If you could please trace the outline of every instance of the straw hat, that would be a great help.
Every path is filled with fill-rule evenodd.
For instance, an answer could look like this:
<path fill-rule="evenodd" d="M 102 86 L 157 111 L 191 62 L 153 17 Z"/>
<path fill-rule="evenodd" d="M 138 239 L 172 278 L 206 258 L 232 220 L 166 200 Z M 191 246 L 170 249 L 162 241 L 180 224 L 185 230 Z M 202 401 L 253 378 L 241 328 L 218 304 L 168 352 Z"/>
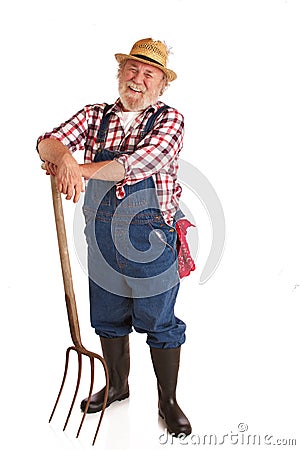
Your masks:
<path fill-rule="evenodd" d="M 129 55 L 119 53 L 114 55 L 119 64 L 126 59 L 130 59 L 149 64 L 162 70 L 165 74 L 169 82 L 174 81 L 177 77 L 176 73 L 166 67 L 168 56 L 168 51 L 164 43 L 160 41 L 155 41 L 151 38 L 148 38 L 137 41 L 133 46 L 131 50 Z"/>

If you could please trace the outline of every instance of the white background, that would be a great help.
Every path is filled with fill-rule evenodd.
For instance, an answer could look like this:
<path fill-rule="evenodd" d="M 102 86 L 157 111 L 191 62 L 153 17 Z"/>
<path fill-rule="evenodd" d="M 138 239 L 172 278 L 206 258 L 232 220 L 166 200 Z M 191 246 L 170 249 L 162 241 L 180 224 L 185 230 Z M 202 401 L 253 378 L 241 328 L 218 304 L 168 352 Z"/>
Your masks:
<path fill-rule="evenodd" d="M 145 37 L 164 40 L 174 49 L 168 65 L 179 75 L 162 99 L 184 113 L 186 122 L 185 147 L 181 157 L 194 165 L 211 181 L 224 208 L 227 240 L 224 255 L 217 271 L 205 285 L 199 285 L 199 280 L 210 246 L 210 222 L 200 201 L 185 188 L 185 197 L 196 221 L 200 245 L 196 272 L 183 282 L 177 304 L 177 315 L 187 323 L 187 341 L 183 348 L 178 390 L 179 403 L 190 418 L 195 435 L 216 434 L 220 442 L 224 434 L 230 434 L 224 448 L 232 448 L 229 439 L 231 434 L 238 434 L 238 423 L 248 424 L 248 434 L 272 435 L 276 438 L 299 438 L 299 314 L 300 286 L 299 149 L 300 90 L 299 83 L 300 2 L 295 0 L 201 0 L 103 1 L 89 0 L 13 1 L 1 5 L 1 150 L 2 154 L 1 287 L 1 449 L 89 449 L 98 418 L 88 416 L 79 440 L 74 437 L 80 420 L 79 401 L 88 391 L 88 364 L 83 377 L 82 386 L 69 427 L 65 433 L 61 431 L 73 388 L 76 363 L 74 358 L 65 398 L 51 426 L 47 422 L 62 376 L 65 349 L 70 345 L 50 195 L 49 180 L 41 170 L 35 147 L 36 138 L 68 118 L 86 104 L 105 101 L 113 102 L 117 96 L 115 52 L 128 52 L 135 41 Z M 158 442 L 165 426 L 157 419 L 155 380 L 144 336 L 131 334 L 132 364 L 130 379 L 131 400 L 109 407 L 96 444 L 103 450 L 182 448 L 183 443 Z M 84 344 L 96 353 L 100 351 L 98 340 L 89 326 L 87 280 L 75 254 L 72 242 L 73 203 L 65 205 L 75 289 Z M 103 382 L 100 369 L 97 388 Z"/>

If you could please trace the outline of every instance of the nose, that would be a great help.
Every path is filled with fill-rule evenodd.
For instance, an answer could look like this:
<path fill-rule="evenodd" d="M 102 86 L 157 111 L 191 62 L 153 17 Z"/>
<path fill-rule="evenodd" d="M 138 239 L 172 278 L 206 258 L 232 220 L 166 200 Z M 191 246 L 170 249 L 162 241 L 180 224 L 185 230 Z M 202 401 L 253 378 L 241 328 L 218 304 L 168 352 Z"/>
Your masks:
<path fill-rule="evenodd" d="M 143 80 L 144 80 L 143 76 L 141 72 L 137 71 L 134 76 L 133 79 L 133 81 L 137 84 L 143 84 Z"/>

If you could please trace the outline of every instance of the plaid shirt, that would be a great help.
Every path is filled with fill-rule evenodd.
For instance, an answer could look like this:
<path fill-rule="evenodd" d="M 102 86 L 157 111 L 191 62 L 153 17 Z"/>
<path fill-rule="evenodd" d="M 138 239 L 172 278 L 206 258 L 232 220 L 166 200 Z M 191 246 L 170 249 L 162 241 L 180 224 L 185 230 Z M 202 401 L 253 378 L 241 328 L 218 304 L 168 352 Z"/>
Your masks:
<path fill-rule="evenodd" d="M 116 197 L 121 198 L 125 197 L 124 185 L 136 183 L 153 175 L 154 182 L 161 211 L 166 222 L 171 225 L 178 206 L 181 193 L 181 187 L 177 181 L 178 161 L 179 153 L 182 147 L 184 128 L 184 118 L 175 108 L 168 108 L 157 118 L 151 131 L 140 141 L 140 135 L 149 117 L 165 103 L 160 102 L 149 107 L 136 117 L 126 135 L 121 124 L 120 117 L 122 112 L 120 103 L 118 99 L 108 112 L 113 112 L 110 118 L 109 127 L 105 145 L 106 149 L 118 152 L 128 152 L 128 154 L 122 154 L 116 158 L 125 167 L 125 178 L 116 187 Z M 97 136 L 101 121 L 105 104 L 87 105 L 70 119 L 51 131 L 39 137 L 38 144 L 42 139 L 54 138 L 60 141 L 69 148 L 70 152 L 84 151 L 84 163 L 91 163 L 99 147 Z"/>

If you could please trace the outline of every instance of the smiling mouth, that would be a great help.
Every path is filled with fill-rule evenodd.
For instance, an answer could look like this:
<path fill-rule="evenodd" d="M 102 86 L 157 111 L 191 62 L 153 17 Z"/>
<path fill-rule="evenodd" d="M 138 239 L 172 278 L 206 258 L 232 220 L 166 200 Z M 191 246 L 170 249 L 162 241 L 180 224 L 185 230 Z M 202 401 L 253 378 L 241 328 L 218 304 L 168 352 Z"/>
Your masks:
<path fill-rule="evenodd" d="M 131 87 L 129 87 L 130 90 L 137 93 L 142 93 L 142 90 Z"/>
<path fill-rule="evenodd" d="M 136 86 L 137 85 L 130 83 L 132 84 L 128 84 L 129 89 L 134 92 L 143 94 L 145 91 L 146 90 L 142 87 Z"/>

